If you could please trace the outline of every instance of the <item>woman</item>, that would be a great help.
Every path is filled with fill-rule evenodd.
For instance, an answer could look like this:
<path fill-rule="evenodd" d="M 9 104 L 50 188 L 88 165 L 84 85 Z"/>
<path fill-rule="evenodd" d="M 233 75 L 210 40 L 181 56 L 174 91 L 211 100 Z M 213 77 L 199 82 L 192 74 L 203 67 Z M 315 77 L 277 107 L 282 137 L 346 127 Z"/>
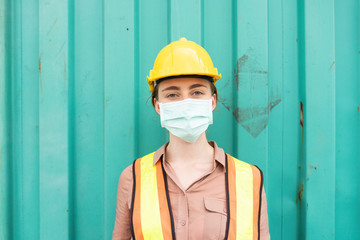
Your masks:
<path fill-rule="evenodd" d="M 212 112 L 215 108 L 217 103 L 217 91 L 214 84 L 221 76 L 214 67 L 208 53 L 201 47 L 195 43 L 182 38 L 162 49 L 155 60 L 154 69 L 150 71 L 148 82 L 152 95 L 152 102 L 156 111 L 160 116 L 161 125 L 169 130 L 169 141 L 155 152 L 138 159 L 121 174 L 118 188 L 117 209 L 113 239 L 253 239 L 270 239 L 268 228 L 267 206 L 261 171 L 257 167 L 238 160 L 227 154 L 212 141 L 208 142 L 205 131 L 212 122 Z"/>

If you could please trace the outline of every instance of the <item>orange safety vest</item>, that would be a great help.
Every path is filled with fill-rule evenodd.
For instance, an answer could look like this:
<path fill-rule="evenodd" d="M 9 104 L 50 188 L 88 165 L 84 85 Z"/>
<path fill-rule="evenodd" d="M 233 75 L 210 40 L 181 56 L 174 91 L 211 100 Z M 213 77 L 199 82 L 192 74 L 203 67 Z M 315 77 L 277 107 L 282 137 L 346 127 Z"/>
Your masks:
<path fill-rule="evenodd" d="M 154 152 L 134 161 L 133 166 L 133 192 L 131 206 L 131 230 L 133 239 L 175 239 L 174 223 L 172 215 L 171 205 L 168 191 L 166 173 L 163 166 L 163 160 L 159 161 L 153 166 L 153 160 Z M 261 196 L 263 181 L 262 172 L 258 167 L 246 163 L 226 154 L 226 170 L 225 174 L 227 203 L 227 223 L 225 239 L 230 239 L 253 240 L 260 239 L 260 226 Z"/>

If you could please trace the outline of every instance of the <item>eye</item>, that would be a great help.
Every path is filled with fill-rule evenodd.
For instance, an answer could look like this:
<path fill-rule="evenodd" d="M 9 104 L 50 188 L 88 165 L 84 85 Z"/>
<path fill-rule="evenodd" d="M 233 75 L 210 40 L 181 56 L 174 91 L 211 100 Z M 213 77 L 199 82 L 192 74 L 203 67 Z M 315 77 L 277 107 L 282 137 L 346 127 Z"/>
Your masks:
<path fill-rule="evenodd" d="M 171 94 L 167 94 L 166 97 L 167 98 L 173 98 L 177 97 L 177 94 L 173 93 L 169 93 Z"/>
<path fill-rule="evenodd" d="M 194 90 L 193 95 L 198 95 L 196 96 L 202 95 L 204 94 L 200 91 L 195 91 Z"/>

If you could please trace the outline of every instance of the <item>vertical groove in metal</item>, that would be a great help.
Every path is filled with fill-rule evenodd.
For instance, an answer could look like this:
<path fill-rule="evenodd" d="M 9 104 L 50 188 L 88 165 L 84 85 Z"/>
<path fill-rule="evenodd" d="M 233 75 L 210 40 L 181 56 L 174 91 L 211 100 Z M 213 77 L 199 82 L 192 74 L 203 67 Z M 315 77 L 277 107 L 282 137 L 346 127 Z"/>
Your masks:
<path fill-rule="evenodd" d="M 360 192 L 353 189 L 360 189 L 360 182 L 353 179 L 358 179 L 360 171 L 360 152 L 359 148 L 360 130 L 360 105 L 359 98 L 360 92 L 359 59 L 360 55 L 359 28 L 358 24 L 360 23 L 359 1 L 355 0 L 349 1 L 335 1 L 335 26 L 336 80 L 336 164 L 335 191 L 336 195 L 335 200 L 335 228 L 335 239 L 351 239 L 360 234 L 360 229 L 353 224 L 360 222 L 360 209 L 353 208 L 348 206 L 358 206 L 360 196 Z"/>
<path fill-rule="evenodd" d="M 173 39 L 172 40 L 171 29 L 172 31 L 171 26 L 172 22 L 171 21 L 171 6 L 172 8 L 171 4 L 172 0 L 167 0 L 167 24 L 166 22 L 167 26 L 167 43 L 170 43 Z"/>
<path fill-rule="evenodd" d="M 24 236 L 35 239 L 39 239 L 39 222 L 40 218 L 39 213 L 40 206 L 39 205 L 39 113 L 39 54 L 39 28 L 38 30 L 39 22 L 39 5 L 37 0 L 22 1 L 22 42 L 21 46 L 22 78 L 22 116 L 23 120 L 22 129 L 22 149 L 23 161 L 22 166 L 24 170 L 22 175 L 23 179 L 23 199 L 26 199 L 23 204 L 23 222 L 32 224 L 24 224 L 23 232 Z M 26 191 L 26 189 L 32 189 L 32 191 Z"/>
<path fill-rule="evenodd" d="M 103 236 L 102 231 L 104 227 L 103 216 L 104 193 L 105 189 L 103 187 L 104 175 L 104 150 L 103 146 L 104 138 L 104 127 L 103 123 L 104 111 L 104 96 L 103 83 L 104 79 L 103 58 L 103 24 L 102 1 L 86 1 L 81 0 L 76 2 L 75 17 L 75 32 L 76 36 L 75 47 L 75 63 L 76 69 L 75 76 L 76 82 L 75 93 L 77 98 L 76 101 L 76 148 L 77 193 L 76 210 L 77 214 L 76 221 L 76 239 L 99 238 Z M 92 221 L 87 221 L 90 217 Z M 87 224 L 87 228 L 83 227 Z"/>
<path fill-rule="evenodd" d="M 76 202 L 76 190 L 77 192 L 76 183 L 76 166 L 75 161 L 76 157 L 76 118 L 75 113 L 76 115 L 75 103 L 76 99 L 75 94 L 75 71 L 76 71 L 74 62 L 75 58 L 75 1 L 69 1 L 68 8 L 68 37 L 67 35 L 68 43 L 68 123 L 69 125 L 68 130 L 69 134 L 68 135 L 69 153 L 68 162 L 69 176 L 68 187 L 69 191 L 68 196 L 69 205 L 68 212 L 68 224 L 69 232 L 68 239 L 72 240 L 76 239 L 76 234 L 75 236 L 76 228 L 75 224 L 76 214 L 75 204 Z"/>
<path fill-rule="evenodd" d="M 139 77 L 140 53 L 139 54 L 140 48 L 139 38 L 140 30 L 140 19 L 141 15 L 140 8 L 140 0 L 134 0 L 134 145 L 133 143 L 134 148 L 134 150 L 133 148 L 135 158 L 139 157 L 139 147 L 137 143 L 139 142 L 140 135 L 139 134 L 139 122 L 140 124 L 139 117 L 139 103 L 140 97 L 139 81 L 140 81 Z"/>
<path fill-rule="evenodd" d="M 286 103 L 287 99 L 283 92 L 284 87 L 284 49 L 283 47 L 285 43 L 282 36 L 284 33 L 284 12 L 282 0 L 275 1 L 267 1 L 267 23 L 266 27 L 267 31 L 267 46 L 264 52 L 268 53 L 266 57 L 267 70 L 266 81 L 262 84 L 266 85 L 266 102 L 267 126 L 264 130 L 264 142 L 260 144 L 266 149 L 264 156 L 266 159 L 265 161 L 260 159 L 255 162 L 263 163 L 265 190 L 267 194 L 268 204 L 268 208 L 280 214 L 270 213 L 271 219 L 269 226 L 271 233 L 280 239 L 284 239 L 282 235 L 283 220 L 282 215 L 283 209 L 282 200 L 284 185 L 282 172 L 284 171 L 284 162 L 283 153 L 285 149 L 283 144 L 284 138 L 289 136 L 284 134 L 284 130 L 288 126 L 283 121 L 285 113 L 283 109 L 285 106 L 291 109 L 293 108 Z M 287 209 L 287 214 L 290 215 L 292 209 Z M 291 225 L 287 225 L 286 228 L 291 228 Z M 260 134 L 256 139 L 261 139 Z M 277 161 L 270 161 L 275 158 Z M 289 187 L 285 188 L 289 191 Z"/>
<path fill-rule="evenodd" d="M 266 96 L 266 101 L 267 105 L 265 110 L 268 114 L 266 122 L 267 126 L 268 127 L 264 129 L 265 138 L 264 136 L 264 141 L 259 144 L 260 146 L 260 144 L 265 146 L 264 157 L 265 166 L 261 168 L 265 176 L 263 178 L 264 189 L 268 189 L 267 186 L 267 181 L 269 173 L 268 164 L 269 154 L 271 154 L 271 152 L 269 152 L 269 142 L 270 144 L 269 138 L 271 138 L 270 133 L 269 135 L 270 129 L 270 124 L 269 120 L 270 108 L 271 96 L 269 93 L 273 83 L 269 80 L 269 75 L 268 70 L 269 68 L 268 63 L 268 59 L 270 54 L 268 49 L 267 47 L 265 52 L 267 56 L 266 58 L 267 64 L 266 69 L 267 73 L 266 80 L 266 85 L 267 87 L 265 92 Z M 265 41 L 267 46 L 269 45 L 270 37 L 269 20 L 270 22 L 269 15 L 269 1 L 267 0 L 263 2 L 265 3 L 266 1 L 266 18 L 265 16 L 266 24 L 266 33 L 267 33 L 266 37 L 266 41 Z M 252 84 L 254 84 L 256 80 L 255 81 L 254 79 Z M 259 164 L 259 162 L 258 162 L 254 164 Z"/>
<path fill-rule="evenodd" d="M 266 55 L 267 53 L 266 62 L 267 62 L 266 67 L 267 74 L 266 75 L 266 82 L 267 90 L 266 88 L 267 99 L 266 97 L 267 106 L 266 110 L 268 115 L 267 116 L 267 126 L 271 125 L 270 124 L 270 111 L 272 99 L 272 93 L 274 86 L 272 86 L 273 82 L 269 81 L 269 61 L 270 51 L 268 47 L 269 43 L 270 33 L 269 34 L 270 29 L 269 22 L 270 22 L 269 15 L 269 0 L 267 0 L 266 3 L 266 28 L 267 32 L 266 41 Z M 262 171 L 266 173 L 264 180 L 264 187 L 267 188 L 268 182 L 269 170 L 268 166 L 269 158 L 269 154 L 271 154 L 269 150 L 269 138 L 271 138 L 270 133 L 269 135 L 270 130 L 268 126 L 265 130 L 266 134 L 266 141 L 265 143 L 266 147 L 266 151 L 265 170 L 263 167 Z M 274 80 L 275 84 L 277 83 Z"/>
<path fill-rule="evenodd" d="M 19 65 L 16 70 L 19 71 L 19 76 L 18 80 L 19 86 L 19 95 L 17 96 L 19 103 L 19 109 L 18 109 L 20 113 L 19 120 L 20 129 L 18 129 L 19 145 L 21 150 L 19 153 L 18 163 L 19 169 L 18 167 L 19 173 L 18 177 L 20 188 L 19 195 L 19 201 L 22 202 L 24 201 L 24 168 L 23 170 L 24 159 L 23 150 L 24 152 L 23 139 L 23 102 L 23 71 L 22 73 L 23 67 L 23 57 L 22 52 L 19 52 Z M 20 4 L 19 9 L 19 21 L 20 25 L 19 29 L 20 37 L 19 49 L 23 49 L 23 0 L 19 0 Z M 24 232 L 24 206 L 22 205 L 20 209 L 20 229 Z"/>
<path fill-rule="evenodd" d="M 9 56 L 14 56 L 14 58 L 9 61 L 8 65 L 9 88 L 10 92 L 8 97 L 9 101 L 9 127 L 8 131 L 9 135 L 9 156 L 8 160 L 9 164 L 9 202 L 9 214 L 10 212 L 8 227 L 9 225 L 9 234 L 12 239 L 16 239 L 15 233 L 16 221 L 17 212 L 15 207 L 18 203 L 15 195 L 16 189 L 15 191 L 17 180 L 16 182 L 15 162 L 16 158 L 13 150 L 13 146 L 16 142 L 15 143 L 14 130 L 14 126 L 16 126 L 14 112 L 16 111 L 14 99 L 13 97 L 15 93 L 15 77 L 13 68 L 15 62 L 15 56 L 14 45 L 16 45 L 15 36 L 15 26 L 16 6 L 15 1 L 7 1 L 9 4 L 9 11 L 11 14 L 7 16 L 9 20 L 8 31 L 10 37 L 9 38 L 8 50 Z"/>
<path fill-rule="evenodd" d="M 332 51 L 330 54 L 330 64 L 329 71 L 333 71 L 333 75 L 331 80 L 333 80 L 333 94 L 330 98 L 330 104 L 332 104 L 331 108 L 333 109 L 332 115 L 333 121 L 332 128 L 333 126 L 333 131 L 331 137 L 331 143 L 330 148 L 333 148 L 333 161 L 332 165 L 333 169 L 332 171 L 333 175 L 329 178 L 322 182 L 327 183 L 332 181 L 332 185 L 329 186 L 333 188 L 330 193 L 332 200 L 332 208 L 329 209 L 334 213 L 329 216 L 332 217 L 331 225 L 323 230 L 325 232 L 331 231 L 327 233 L 330 239 L 336 240 L 336 170 L 337 150 L 336 146 L 337 136 L 336 138 L 337 120 L 336 115 L 337 109 L 336 105 L 337 93 L 336 80 L 337 82 L 336 75 L 336 68 L 335 64 L 336 58 L 336 51 L 337 53 L 335 36 L 336 30 L 335 7 L 335 1 L 337 0 L 332 0 L 332 9 L 331 13 L 332 21 L 331 35 L 332 39 Z M 327 159 L 322 161 L 327 165 Z M 328 209 L 323 212 L 329 211 Z M 325 202 L 320 203 L 324 204 Z M 327 152 L 326 150 L 323 152 Z"/>
<path fill-rule="evenodd" d="M 59 1 L 55 1 L 49 2 L 45 0 L 39 0 L 39 78 L 40 82 L 39 91 L 39 140 L 40 144 L 39 155 L 39 166 L 40 182 L 39 186 L 40 198 L 40 239 L 63 239 L 68 237 L 69 233 L 69 222 L 68 218 L 69 198 L 69 157 L 69 147 L 68 140 L 69 138 L 68 113 L 68 14 L 69 6 L 67 2 Z M 53 232 L 57 232 L 56 236 Z"/>
<path fill-rule="evenodd" d="M 281 175 L 282 193 L 281 208 L 282 213 L 281 217 L 282 225 L 281 233 L 275 236 L 281 235 L 282 239 L 299 239 L 298 226 L 298 207 L 300 203 L 298 199 L 298 182 L 299 166 L 298 162 L 299 158 L 299 136 L 301 137 L 299 130 L 300 128 L 298 84 L 299 79 L 298 72 L 298 25 L 297 20 L 298 16 L 297 7 L 297 1 L 281 1 L 281 36 L 282 42 L 281 46 L 282 52 L 280 69 L 282 76 L 282 104 L 281 108 L 282 114 L 282 121 L 281 126 L 277 128 L 282 131 L 282 147 L 281 151 L 282 163 L 282 177 Z M 269 159 L 270 167 L 273 163 L 272 159 Z M 269 186 L 274 185 L 269 178 Z M 269 44 L 270 49 L 273 48 L 273 44 Z M 275 200 L 271 198 L 269 204 Z M 289 204 L 290 199 L 295 202 Z M 273 69 L 270 66 L 269 72 Z M 268 60 L 274 61 L 273 58 Z M 272 219 L 276 218 L 272 215 Z M 272 209 L 272 212 L 277 211 Z M 272 224 L 275 223 L 273 219 Z"/>
<path fill-rule="evenodd" d="M 12 208 L 11 204 L 13 199 L 11 195 L 11 163 L 10 159 L 11 155 L 11 138 L 10 134 L 11 128 L 11 96 L 10 65 L 8 59 L 10 59 L 11 41 L 11 27 L 9 19 L 10 15 L 6 14 L 12 11 L 10 4 L 10 1 L 0 1 L 0 14 L 2 17 L 0 20 L 0 53 L 2 53 L 0 56 L 0 212 L 3 214 L 0 214 L 0 239 L 12 239 L 12 229 L 11 225 L 12 217 Z"/>
<path fill-rule="evenodd" d="M 233 48 L 232 55 L 232 63 L 233 69 L 235 69 L 237 64 L 238 54 L 238 1 L 236 0 L 232 0 L 232 50 Z M 233 121 L 234 125 L 234 131 L 232 132 L 236 133 L 233 136 L 233 152 L 234 156 L 238 156 L 238 132 L 239 124 L 235 121 Z M 236 90 L 237 89 L 233 88 L 232 94 L 233 96 L 232 106 L 237 106 L 238 99 L 238 95 Z M 235 77 L 235 70 L 230 74 Z M 234 78 L 231 79 L 234 81 Z"/>
<path fill-rule="evenodd" d="M 205 15 L 204 10 L 205 6 L 204 5 L 204 0 L 200 0 L 200 22 L 201 20 L 200 27 L 201 35 L 200 40 L 201 38 L 200 42 L 201 46 L 205 47 L 205 35 L 204 30 L 205 32 L 205 25 L 204 27 L 205 23 L 204 16 Z"/>
<path fill-rule="evenodd" d="M 101 23 L 101 41 L 100 45 L 102 62 L 101 60 L 102 75 L 101 73 L 102 81 L 102 129 L 102 145 L 103 153 L 102 160 L 103 158 L 102 165 L 102 171 L 103 177 L 102 175 L 103 187 L 103 198 L 102 200 L 103 204 L 102 208 L 103 212 L 103 218 L 102 235 L 105 239 L 109 238 L 106 230 L 107 222 L 107 209 L 106 209 L 108 201 L 106 188 L 107 184 L 106 178 L 107 168 L 106 168 L 108 160 L 107 158 L 106 143 L 106 128 L 105 123 L 106 125 L 105 112 L 106 97 L 105 78 L 105 44 L 104 40 L 105 34 L 105 26 L 104 28 L 105 20 L 105 1 L 101 1 L 101 17 L 100 15 Z"/>
<path fill-rule="evenodd" d="M 304 9 L 305 1 L 301 0 L 297 2 L 298 16 L 298 56 L 299 90 L 299 104 L 298 106 L 300 114 L 299 125 L 300 125 L 299 144 L 299 164 L 298 162 L 300 172 L 299 177 L 297 196 L 296 201 L 298 208 L 298 219 L 299 217 L 298 225 L 299 239 L 301 240 L 306 239 L 306 230 L 305 226 L 306 222 L 306 204 L 304 195 L 305 195 L 304 191 L 307 187 L 306 180 L 306 167 L 305 162 L 306 144 L 305 131 L 307 127 L 307 116 L 305 110 L 307 107 L 305 100 L 305 70 L 306 72 L 305 63 L 305 50 L 304 52 L 305 44 L 305 16 Z"/>
<path fill-rule="evenodd" d="M 320 2 L 305 5 L 305 28 L 306 32 L 305 39 L 307 43 L 305 47 L 305 64 L 306 68 L 305 77 L 306 103 L 305 114 L 307 115 L 305 136 L 306 140 L 306 157 L 304 169 L 306 172 L 306 182 L 305 195 L 307 218 L 305 224 L 307 236 L 312 239 L 319 239 L 324 238 L 331 239 L 335 239 L 335 159 L 336 155 L 335 146 L 335 89 L 335 69 L 334 20 L 334 1 L 325 5 Z M 317 220 L 319 215 L 327 216 L 321 220 L 321 225 Z M 320 198 L 317 196 L 326 196 L 326 198 Z"/>
<path fill-rule="evenodd" d="M 22 7 L 21 0 L 13 2 L 12 28 L 12 42 L 13 40 L 11 56 L 14 56 L 11 64 L 12 94 L 11 93 L 12 100 L 12 107 L 13 109 L 11 119 L 13 124 L 11 132 L 12 138 L 12 162 L 11 166 L 13 187 L 12 192 L 14 205 L 12 206 L 13 216 L 13 228 L 14 239 L 21 239 L 23 231 L 23 211 L 22 196 L 23 190 L 22 167 L 22 161 L 23 163 L 22 154 L 23 149 L 22 142 L 22 109 L 21 105 L 22 101 L 21 71 L 22 67 L 21 61 L 22 61 L 21 55 L 22 27 Z"/>
<path fill-rule="evenodd" d="M 284 129 L 285 128 L 281 129 L 281 162 L 282 160 L 281 167 L 281 199 L 281 234 L 281 239 L 284 239 L 283 233 L 284 225 L 284 177 L 285 173 L 284 168 L 284 150 L 286 147 L 284 143 L 285 133 Z M 285 67 L 284 60 L 285 62 L 284 55 L 285 50 L 284 48 L 285 42 L 284 38 L 285 34 L 284 29 L 284 0 L 281 0 L 281 33 L 282 45 L 281 66 L 281 76 L 282 74 L 281 83 L 282 89 L 281 93 L 281 97 L 283 101 L 284 101 L 285 97 L 285 90 L 284 92 L 285 87 L 284 72 Z M 281 123 L 283 127 L 285 124 L 285 103 L 283 102 L 281 105 L 281 115 L 282 113 L 281 119 Z M 272 59 L 268 59 L 269 63 Z M 269 179 L 267 179 L 267 183 L 269 183 Z"/>

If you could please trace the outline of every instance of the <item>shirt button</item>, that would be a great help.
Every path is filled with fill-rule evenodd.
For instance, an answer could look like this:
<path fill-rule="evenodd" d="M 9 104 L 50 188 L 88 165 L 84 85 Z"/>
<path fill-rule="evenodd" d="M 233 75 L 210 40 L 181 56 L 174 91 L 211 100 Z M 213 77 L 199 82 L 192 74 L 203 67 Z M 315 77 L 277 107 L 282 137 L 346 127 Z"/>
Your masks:
<path fill-rule="evenodd" d="M 180 224 L 183 226 L 185 226 L 186 222 L 187 221 L 182 220 L 181 222 L 180 220 Z"/>

